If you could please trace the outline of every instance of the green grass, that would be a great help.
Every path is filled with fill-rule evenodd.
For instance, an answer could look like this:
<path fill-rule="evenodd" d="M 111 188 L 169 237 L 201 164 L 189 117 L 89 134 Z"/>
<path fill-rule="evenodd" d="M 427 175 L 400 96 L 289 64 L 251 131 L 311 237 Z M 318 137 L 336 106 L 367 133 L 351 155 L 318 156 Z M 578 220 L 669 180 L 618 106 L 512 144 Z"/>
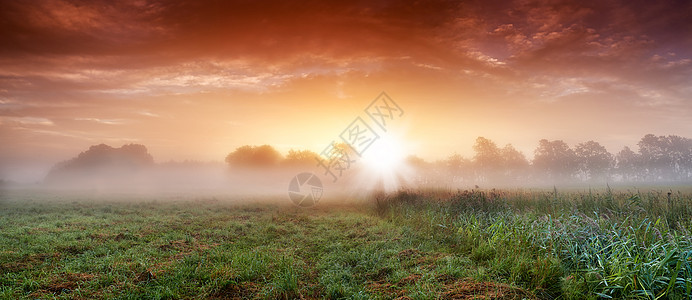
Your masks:
<path fill-rule="evenodd" d="M 238 202 L 210 197 L 127 198 L 114 196 L 106 200 L 85 195 L 52 195 L 27 191 L 0 194 L 0 298 L 7 299 L 190 299 L 284 299 L 307 298 L 349 299 L 438 299 L 442 298 L 545 299 L 633 298 L 642 299 L 688 299 L 692 293 L 692 239 L 688 231 L 692 221 L 691 196 L 683 192 L 668 195 L 662 192 L 608 191 L 595 192 L 491 191 L 405 191 L 342 204 L 321 205 L 313 209 L 300 209 L 279 198 L 274 202 Z"/>
<path fill-rule="evenodd" d="M 692 296 L 692 239 L 688 230 L 692 224 L 692 196 L 681 193 L 670 194 L 657 192 L 644 194 L 637 192 L 615 193 L 608 189 L 600 194 L 584 192 L 579 193 L 496 191 L 466 191 L 441 195 L 437 193 L 405 192 L 379 198 L 379 213 L 390 218 L 406 220 L 417 223 L 419 228 L 428 228 L 431 237 L 439 236 L 443 243 L 459 247 L 461 254 L 471 259 L 476 267 L 471 276 L 477 280 L 505 282 L 525 288 L 544 298 L 582 299 L 591 298 L 688 299 Z"/>

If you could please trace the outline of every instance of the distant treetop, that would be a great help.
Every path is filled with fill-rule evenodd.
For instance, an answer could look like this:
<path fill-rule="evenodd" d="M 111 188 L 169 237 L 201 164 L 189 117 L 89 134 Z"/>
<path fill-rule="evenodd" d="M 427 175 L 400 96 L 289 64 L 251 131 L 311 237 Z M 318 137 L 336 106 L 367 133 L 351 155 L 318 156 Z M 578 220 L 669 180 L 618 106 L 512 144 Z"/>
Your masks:
<path fill-rule="evenodd" d="M 46 181 L 51 182 L 59 181 L 76 176 L 91 177 L 97 177 L 107 173 L 110 175 L 117 174 L 125 174 L 128 172 L 150 166 L 154 164 L 154 160 L 144 145 L 136 144 L 127 144 L 119 148 L 115 148 L 105 144 L 93 145 L 86 151 L 82 152 L 76 157 L 66 161 L 56 164 L 50 171 L 46 177 Z"/>

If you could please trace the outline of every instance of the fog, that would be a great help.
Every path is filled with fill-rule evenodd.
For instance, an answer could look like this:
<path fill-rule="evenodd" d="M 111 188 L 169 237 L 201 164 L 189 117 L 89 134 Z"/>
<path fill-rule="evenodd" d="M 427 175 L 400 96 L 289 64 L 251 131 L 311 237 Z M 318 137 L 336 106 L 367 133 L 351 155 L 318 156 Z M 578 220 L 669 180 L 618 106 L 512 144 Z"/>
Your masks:
<path fill-rule="evenodd" d="M 474 146 L 475 155 L 469 159 L 453 153 L 446 159 L 430 162 L 413 155 L 383 164 L 379 161 L 362 159 L 345 144 L 337 145 L 337 156 L 325 157 L 310 151 L 291 150 L 286 156 L 269 145 L 240 147 L 229 153 L 223 162 L 172 161 L 157 163 L 144 145 L 130 144 L 115 148 L 106 144 L 95 145 L 73 157 L 40 172 L 37 165 L 4 167 L 0 185 L 5 194 L 9 190 L 32 189 L 56 194 L 79 193 L 95 197 L 121 195 L 170 198 L 183 197 L 216 197 L 236 200 L 251 199 L 273 199 L 277 201 L 309 201 L 302 206 L 310 206 L 319 201 L 341 201 L 363 199 L 376 193 L 426 189 L 456 190 L 461 189 L 549 189 L 556 188 L 583 189 L 613 187 L 631 188 L 668 185 L 685 186 L 692 182 L 692 140 L 683 137 L 646 135 L 641 139 L 636 152 L 627 147 L 613 156 L 594 140 L 571 147 L 560 140 L 541 140 L 531 161 L 510 145 L 501 148 L 489 139 L 478 137 Z M 12 178 L 32 178 L 27 181 L 17 181 Z M 44 174 L 36 179 L 36 174 Z"/>
<path fill-rule="evenodd" d="M 405 162 L 393 172 L 376 172 L 357 162 L 335 180 L 316 167 L 298 168 L 249 168 L 235 169 L 224 163 L 199 163 L 190 162 L 157 164 L 136 168 L 110 167 L 50 174 L 40 181 L 25 183 L 3 181 L 2 186 L 3 191 L 32 190 L 54 195 L 58 199 L 70 195 L 77 198 L 84 197 L 92 200 L 120 198 L 125 199 L 137 199 L 137 197 L 156 198 L 163 200 L 197 199 L 203 197 L 234 201 L 270 199 L 275 202 L 289 202 L 289 184 L 296 175 L 305 172 L 313 174 L 320 180 L 323 190 L 318 200 L 322 202 L 341 201 L 356 201 L 377 193 L 404 190 L 437 189 L 443 190 L 488 189 L 551 189 L 555 187 L 562 189 L 580 189 L 614 187 L 647 187 L 674 184 L 681 185 L 685 182 L 657 181 L 626 181 L 617 179 L 584 181 L 576 178 L 521 178 L 516 180 L 498 175 L 493 179 L 486 175 L 481 178 L 478 173 L 468 169 L 453 169 L 444 162 L 430 163 L 424 167 L 416 166 L 414 162 Z"/>

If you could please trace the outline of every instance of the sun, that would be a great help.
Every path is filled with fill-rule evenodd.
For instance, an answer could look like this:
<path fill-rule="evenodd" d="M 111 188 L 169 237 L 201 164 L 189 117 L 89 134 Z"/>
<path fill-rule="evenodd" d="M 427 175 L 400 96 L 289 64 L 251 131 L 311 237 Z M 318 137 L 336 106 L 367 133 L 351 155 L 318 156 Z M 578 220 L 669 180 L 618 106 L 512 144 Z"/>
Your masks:
<path fill-rule="evenodd" d="M 386 174 L 393 173 L 404 163 L 404 153 L 403 146 L 397 138 L 391 135 L 385 135 L 378 139 L 367 149 L 365 151 L 362 156 L 363 162 L 370 172 L 373 172 L 377 174 Z"/>
<path fill-rule="evenodd" d="M 405 137 L 406 130 L 401 128 L 390 128 L 394 129 L 382 134 L 366 149 L 362 153 L 358 162 L 359 165 L 357 179 L 355 183 L 359 188 L 354 189 L 355 193 L 369 193 L 374 191 L 393 192 L 410 183 L 410 179 L 414 176 L 413 171 L 406 163 L 406 157 L 410 150 L 410 144 Z"/>

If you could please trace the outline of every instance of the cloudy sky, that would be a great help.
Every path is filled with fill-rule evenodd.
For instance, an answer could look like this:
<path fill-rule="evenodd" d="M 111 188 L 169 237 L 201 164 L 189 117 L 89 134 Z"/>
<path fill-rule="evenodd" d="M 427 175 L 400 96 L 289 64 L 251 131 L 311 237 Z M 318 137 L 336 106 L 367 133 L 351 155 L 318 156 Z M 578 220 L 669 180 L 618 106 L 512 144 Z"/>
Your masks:
<path fill-rule="evenodd" d="M 525 1 L 213 1 L 80 1 L 50 0 L 20 1 L 0 0 L 0 176 L 8 178 L 22 166 L 44 167 L 69 158 L 95 144 L 105 143 L 117 147 L 127 143 L 144 143 L 157 160 L 222 160 L 231 150 L 243 145 L 271 144 L 284 152 L 293 147 L 321 152 L 383 90 L 405 111 L 394 130 L 406 150 L 431 161 L 455 152 L 470 157 L 476 136 L 485 136 L 502 146 L 510 143 L 531 158 L 540 138 L 563 139 L 571 145 L 594 139 L 615 153 L 625 145 L 634 146 L 644 134 L 692 136 L 692 21 L 692 1 Z"/>

